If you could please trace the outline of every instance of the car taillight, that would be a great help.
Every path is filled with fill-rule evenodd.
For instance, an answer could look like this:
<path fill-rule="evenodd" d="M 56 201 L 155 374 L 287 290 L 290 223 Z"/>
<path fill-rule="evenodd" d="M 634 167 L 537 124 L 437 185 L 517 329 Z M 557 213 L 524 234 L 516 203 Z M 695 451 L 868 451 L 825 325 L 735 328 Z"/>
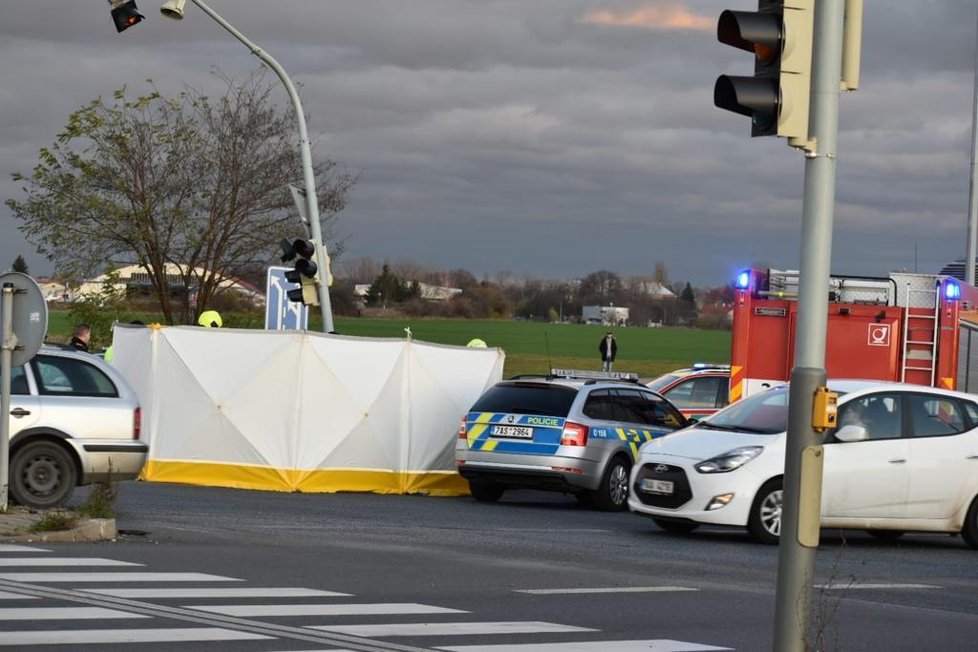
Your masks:
<path fill-rule="evenodd" d="M 466 424 L 466 420 L 464 416 L 462 419 L 457 433 L 458 439 L 467 439 Z"/>
<path fill-rule="evenodd" d="M 140 436 L 141 430 L 141 408 L 137 407 L 134 412 L 133 419 L 133 439 L 138 440 Z"/>
<path fill-rule="evenodd" d="M 579 446 L 585 446 L 587 443 L 589 428 L 584 425 L 568 421 L 569 422 L 565 422 L 560 441 L 560 445 Z"/>

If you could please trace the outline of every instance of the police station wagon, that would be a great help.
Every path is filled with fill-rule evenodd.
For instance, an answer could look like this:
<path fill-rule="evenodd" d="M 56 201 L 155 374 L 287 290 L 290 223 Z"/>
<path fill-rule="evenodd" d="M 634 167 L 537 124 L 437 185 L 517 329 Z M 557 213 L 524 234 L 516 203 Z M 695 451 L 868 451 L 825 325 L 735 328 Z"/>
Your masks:
<path fill-rule="evenodd" d="M 468 482 L 473 497 L 478 501 L 495 502 L 509 489 L 524 488 L 572 493 L 584 504 L 608 511 L 626 509 L 629 473 L 642 443 L 686 426 L 688 420 L 663 397 L 641 385 L 634 374 L 553 370 L 549 376 L 521 376 L 495 384 L 477 400 L 460 424 L 456 449 L 456 465 L 459 472 Z"/>

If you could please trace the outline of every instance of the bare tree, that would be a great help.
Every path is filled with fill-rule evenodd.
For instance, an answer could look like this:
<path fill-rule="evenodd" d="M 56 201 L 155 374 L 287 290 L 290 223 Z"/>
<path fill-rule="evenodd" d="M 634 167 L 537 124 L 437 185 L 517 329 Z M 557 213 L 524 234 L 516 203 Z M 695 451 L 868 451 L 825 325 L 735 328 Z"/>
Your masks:
<path fill-rule="evenodd" d="M 32 175 L 14 174 L 14 179 L 24 184 L 26 199 L 6 202 L 20 222 L 23 234 L 53 261 L 67 281 L 81 280 L 104 268 L 136 263 L 148 274 L 154 296 L 167 323 L 188 323 L 228 286 L 225 281 L 274 259 L 279 239 L 289 233 L 301 234 L 287 183 L 302 179 L 294 115 L 278 108 L 272 99 L 272 86 L 260 71 L 239 84 L 222 76 L 227 85 L 225 94 L 213 100 L 190 88 L 172 100 L 155 91 L 131 100 L 124 89 L 116 92 L 110 104 L 98 98 L 70 115 L 67 125 L 51 147 L 42 149 Z M 355 178 L 338 171 L 333 161 L 316 160 L 314 169 L 325 234 L 337 211 L 342 209 Z M 339 254 L 337 242 L 330 243 L 330 255 Z"/>

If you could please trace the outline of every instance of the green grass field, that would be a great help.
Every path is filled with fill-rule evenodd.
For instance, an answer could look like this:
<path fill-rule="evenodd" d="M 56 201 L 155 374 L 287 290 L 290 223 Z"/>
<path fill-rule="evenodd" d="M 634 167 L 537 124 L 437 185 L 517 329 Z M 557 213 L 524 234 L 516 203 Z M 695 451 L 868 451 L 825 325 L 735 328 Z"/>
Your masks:
<path fill-rule="evenodd" d="M 481 338 L 491 347 L 501 347 L 506 353 L 505 376 L 529 373 L 546 373 L 552 368 L 566 368 L 596 370 L 601 368 L 598 345 L 606 327 L 571 324 L 555 324 L 509 320 L 412 319 L 349 318 L 337 317 L 334 321 L 336 332 L 347 335 L 400 339 L 405 337 L 405 328 L 410 327 L 414 340 L 463 346 L 472 338 Z M 615 370 L 635 372 L 644 377 L 652 377 L 695 362 L 728 363 L 730 354 L 730 332 L 724 331 L 666 328 L 617 327 L 612 329 L 619 343 Z M 71 322 L 67 312 L 52 310 L 49 314 L 49 340 L 64 341 L 70 340 Z M 261 328 L 261 322 L 252 315 L 225 315 L 225 326 Z M 159 317 L 147 314 L 138 317 L 147 323 L 158 321 Z"/>

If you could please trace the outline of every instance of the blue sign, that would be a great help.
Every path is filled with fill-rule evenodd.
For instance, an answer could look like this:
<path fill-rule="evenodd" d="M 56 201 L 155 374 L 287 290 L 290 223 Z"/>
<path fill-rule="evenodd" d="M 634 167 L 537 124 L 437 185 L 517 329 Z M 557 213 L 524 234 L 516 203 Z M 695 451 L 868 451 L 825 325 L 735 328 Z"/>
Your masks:
<path fill-rule="evenodd" d="M 269 267 L 267 272 L 266 293 L 266 309 L 265 330 L 308 330 L 308 307 L 300 302 L 293 302 L 288 299 L 287 291 L 301 287 L 297 284 L 288 282 L 285 278 L 285 272 L 291 268 L 281 267 Z"/>

